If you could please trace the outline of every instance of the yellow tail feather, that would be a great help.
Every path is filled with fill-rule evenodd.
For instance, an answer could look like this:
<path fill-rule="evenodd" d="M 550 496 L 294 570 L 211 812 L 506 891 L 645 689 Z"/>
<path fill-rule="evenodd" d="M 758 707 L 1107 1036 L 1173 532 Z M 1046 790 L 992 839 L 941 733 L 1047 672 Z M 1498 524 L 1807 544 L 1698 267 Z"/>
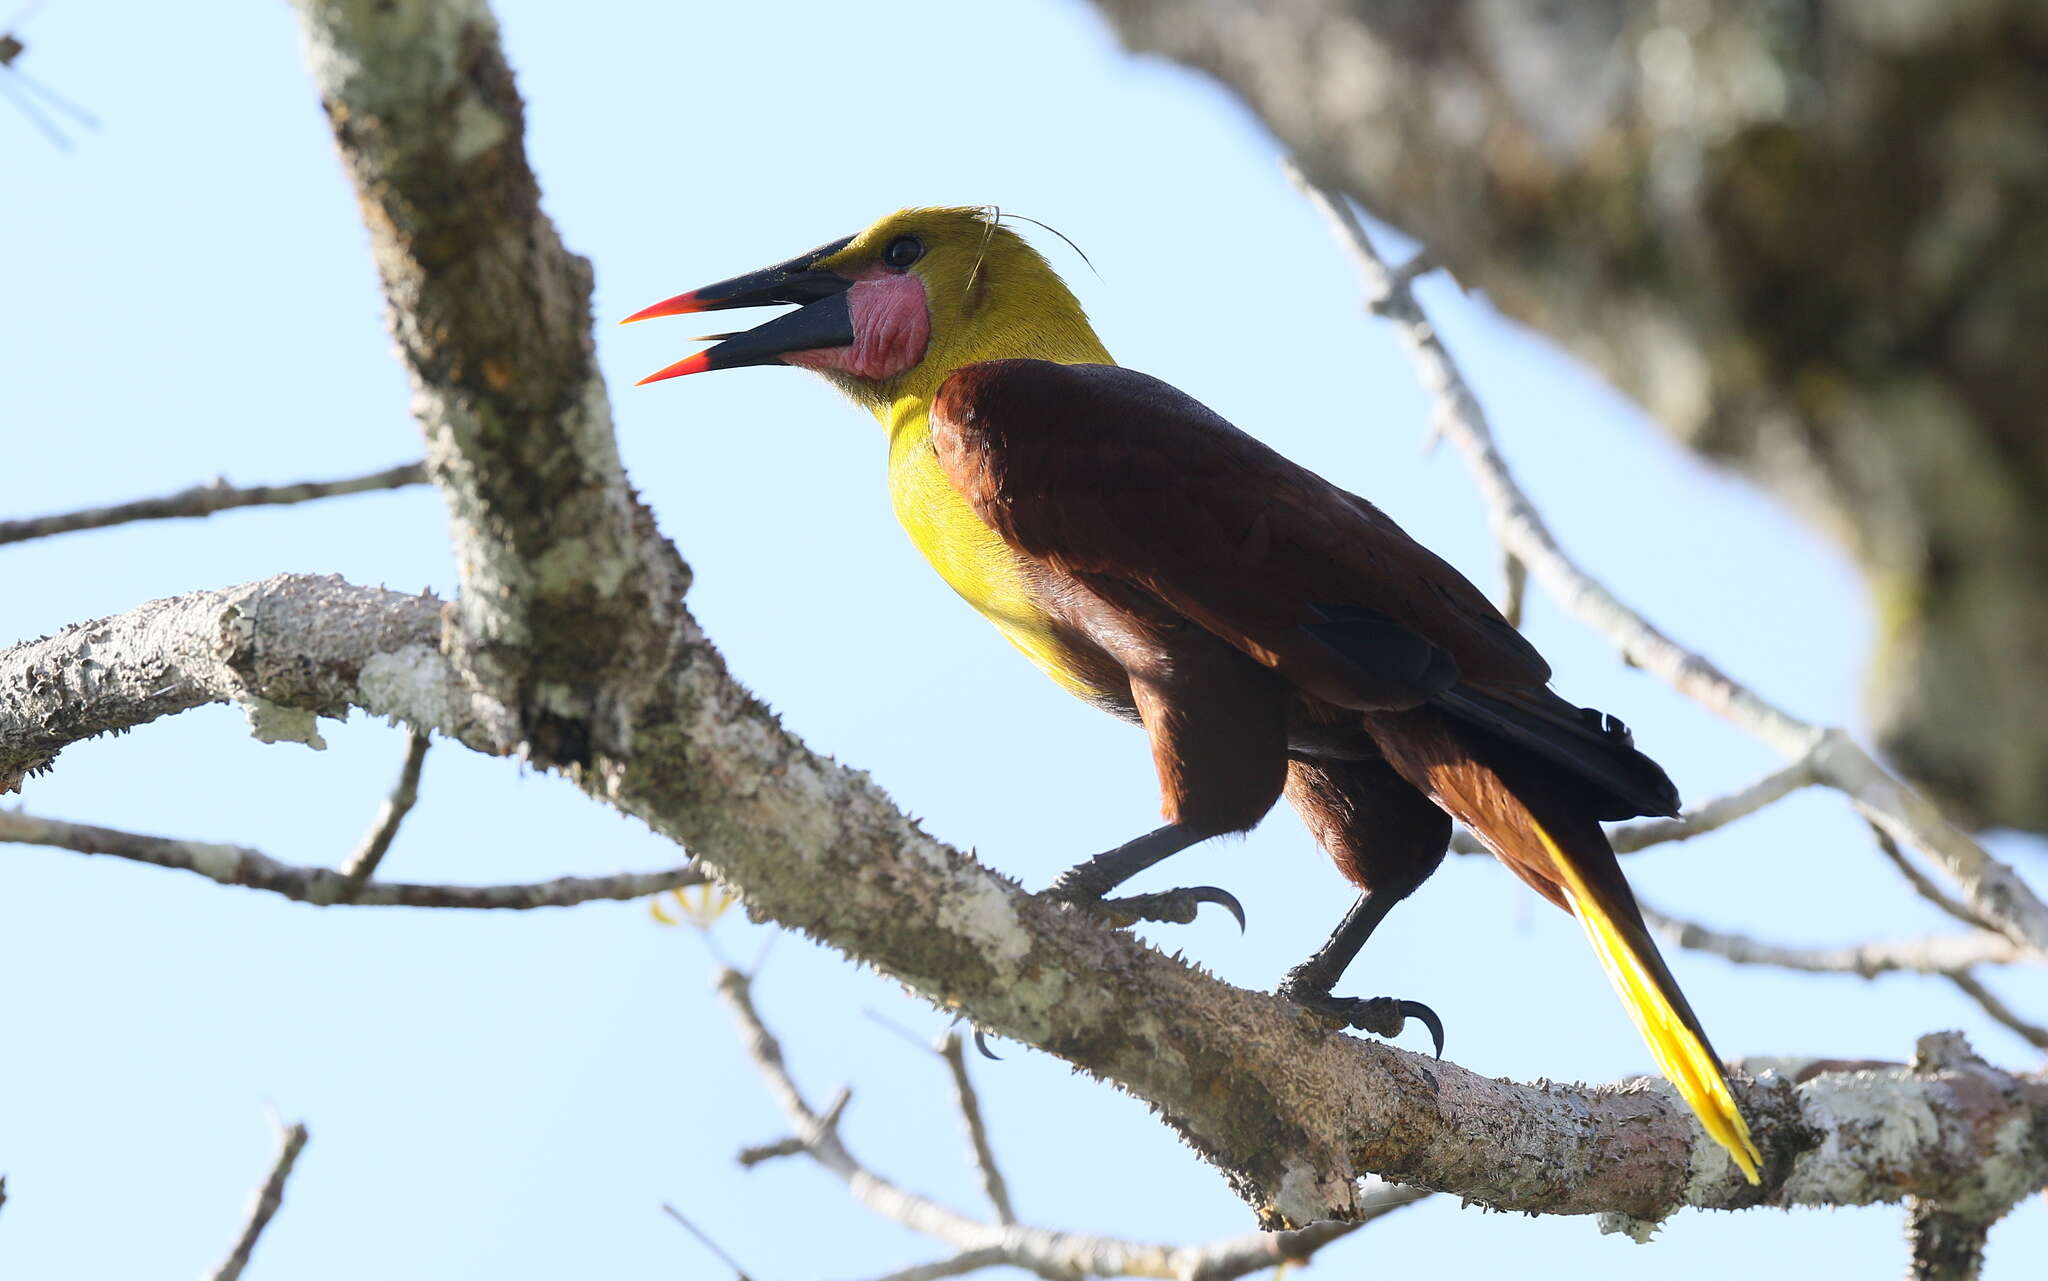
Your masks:
<path fill-rule="evenodd" d="M 1546 831 L 1532 821 L 1562 878 L 1571 904 L 1602 965 L 1661 1070 L 1698 1117 L 1707 1133 L 1726 1150 L 1751 1184 L 1760 1184 L 1760 1154 L 1728 1087 L 1720 1065 L 1659 988 L 1654 977 L 1571 862 Z"/>

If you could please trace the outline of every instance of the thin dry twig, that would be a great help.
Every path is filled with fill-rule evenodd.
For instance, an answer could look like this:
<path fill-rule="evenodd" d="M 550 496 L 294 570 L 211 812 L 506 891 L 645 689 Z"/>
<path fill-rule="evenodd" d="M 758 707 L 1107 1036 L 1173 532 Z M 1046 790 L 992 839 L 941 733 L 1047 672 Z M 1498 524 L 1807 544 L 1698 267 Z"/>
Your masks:
<path fill-rule="evenodd" d="M 837 1133 L 836 1119 L 847 1095 L 843 1090 L 824 1114 L 812 1109 L 790 1074 L 778 1039 L 767 1029 L 752 1001 L 750 978 L 727 968 L 717 974 L 716 987 L 738 1025 L 748 1055 L 795 1131 L 794 1138 L 745 1150 L 741 1157 L 793 1154 L 790 1144 L 845 1181 L 856 1201 L 875 1214 L 945 1242 L 962 1252 L 950 1259 L 891 1274 L 889 1279 L 951 1276 L 982 1267 L 1009 1265 L 1062 1281 L 1081 1276 L 1141 1276 L 1227 1281 L 1291 1260 L 1306 1260 L 1320 1248 L 1366 1222 L 1430 1195 L 1427 1191 L 1382 1185 L 1360 1196 L 1358 1223 L 1320 1223 L 1290 1232 L 1247 1234 L 1196 1247 L 1152 1244 L 1030 1227 L 1010 1222 L 990 1223 L 959 1213 L 903 1188 L 864 1166 L 850 1153 Z"/>
<path fill-rule="evenodd" d="M 1946 893 L 1931 880 L 1881 827 L 1871 823 L 1872 834 L 1880 850 L 1918 895 L 1952 918 L 1976 929 L 1994 929 L 1979 914 Z"/>
<path fill-rule="evenodd" d="M 1762 965 L 1814 973 L 1854 974 L 1866 978 L 1895 971 L 1956 977 L 1981 964 L 2008 964 L 2028 959 L 2028 954 L 2003 936 L 1986 931 L 1900 940 L 1880 940 L 1833 948 L 1812 948 L 1776 944 L 1729 932 L 1719 931 L 1659 912 L 1646 904 L 1640 904 L 1646 922 L 1676 946 L 1717 955 L 1737 964 Z"/>
<path fill-rule="evenodd" d="M 1676 819 L 1660 819 L 1617 825 L 1608 828 L 1609 841 L 1617 854 L 1636 852 L 1660 844 L 1685 840 L 1719 829 L 1769 806 L 1789 794 L 1816 782 L 1811 755 L 1802 757 L 1740 789 L 1689 809 Z M 1489 853 L 1467 830 L 1459 829 L 1452 846 L 1459 853 L 1476 855 Z"/>
<path fill-rule="evenodd" d="M 715 1256 L 732 1269 L 737 1281 L 751 1281 L 750 1276 L 740 1264 L 710 1236 L 700 1229 L 671 1203 L 663 1202 L 661 1206 L 662 1211 L 681 1226 Z"/>
<path fill-rule="evenodd" d="M 2037 1049 L 2048 1051 L 2048 1029 L 2022 1019 L 1999 997 L 1988 989 L 1970 971 L 1960 971 L 1946 975 L 1954 985 L 1979 1005 L 1987 1016 L 2011 1030 Z"/>
<path fill-rule="evenodd" d="M 603 877 L 565 877 L 538 883 L 479 886 L 368 882 L 349 898 L 347 877 L 332 869 L 284 864 L 254 849 L 224 844 L 177 840 L 35 817 L 19 811 L 0 810 L 0 842 L 57 847 L 87 854 L 107 855 L 197 874 L 221 884 L 257 889 L 318 906 L 393 906 L 477 910 L 514 910 L 571 906 L 591 901 L 632 899 L 707 881 L 709 876 L 693 865 L 651 873 L 624 873 Z"/>
<path fill-rule="evenodd" d="M 302 1122 L 286 1126 L 279 1123 L 279 1150 L 270 1174 L 254 1195 L 243 1231 L 229 1254 L 212 1273 L 212 1281 L 236 1281 L 244 1270 L 258 1241 L 282 1203 L 286 1183 L 310 1135 Z"/>
<path fill-rule="evenodd" d="M 1369 308 L 1393 323 L 1431 396 L 1433 429 L 1451 440 L 1467 460 L 1502 546 L 1519 559 L 1562 607 L 1614 643 L 1628 661 L 1765 741 L 1790 760 L 1812 755 L 1816 780 L 1847 795 L 1865 817 L 1903 843 L 1928 854 L 1961 887 L 1971 908 L 2016 943 L 2048 953 L 2048 907 L 2016 873 L 1952 823 L 1918 790 L 1891 775 L 1843 731 L 1819 727 L 1791 715 L 1724 673 L 1705 657 L 1680 645 L 1620 601 L 1565 554 L 1499 453 L 1483 410 L 1404 282 L 1391 274 L 1356 214 L 1341 196 L 1316 186 L 1291 160 L 1288 174 L 1332 225 L 1364 280 Z"/>
<path fill-rule="evenodd" d="M 66 513 L 0 521 L 0 544 L 20 542 L 59 534 L 148 520 L 205 517 L 225 510 L 255 506 L 293 504 L 317 499 L 424 484 L 428 480 L 424 464 L 416 462 L 354 477 L 272 486 L 234 487 L 221 478 L 165 496 Z"/>
<path fill-rule="evenodd" d="M 956 1102 L 966 1129 L 972 1156 L 986 1194 L 1000 1223 L 1007 1225 L 1017 1221 L 1004 1177 L 1001 1172 L 989 1140 L 977 1095 L 968 1072 L 963 1042 L 958 1032 L 949 1030 L 940 1040 L 937 1051 L 946 1064 L 953 1082 Z"/>
<path fill-rule="evenodd" d="M 382 807 L 375 823 L 341 869 L 345 882 L 342 901 L 354 901 L 374 874 L 394 839 L 403 820 L 417 802 L 418 790 L 424 759 L 432 740 L 426 732 L 415 728 L 408 732 L 407 749 L 398 782 Z"/>

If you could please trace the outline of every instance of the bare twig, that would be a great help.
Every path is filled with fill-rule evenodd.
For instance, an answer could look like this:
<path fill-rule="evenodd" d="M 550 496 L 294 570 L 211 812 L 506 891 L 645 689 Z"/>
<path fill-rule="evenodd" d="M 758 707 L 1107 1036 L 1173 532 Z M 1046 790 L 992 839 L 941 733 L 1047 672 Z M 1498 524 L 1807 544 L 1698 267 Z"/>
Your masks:
<path fill-rule="evenodd" d="M 1409 289 L 1392 276 L 1359 219 L 1342 197 L 1316 186 L 1290 160 L 1289 175 L 1334 226 L 1365 282 L 1368 306 L 1394 323 L 1433 402 L 1433 425 L 1458 447 L 1472 471 L 1501 545 L 1518 558 L 1561 606 L 1614 643 L 1627 660 L 1758 737 L 1791 760 L 1812 754 L 1817 780 L 1848 795 L 1857 808 L 1884 831 L 1935 859 L 1962 889 L 1971 908 L 2015 942 L 2048 953 L 2048 907 L 2016 873 L 1944 817 L 1926 796 L 1887 772 L 1845 733 L 1801 721 L 1722 672 L 1706 657 L 1679 645 L 1618 599 L 1565 554 L 1498 452 L 1486 416 Z"/>
<path fill-rule="evenodd" d="M 392 906 L 484 910 L 513 910 L 571 906 L 589 901 L 631 899 L 707 881 L 707 875 L 694 865 L 652 873 L 624 873 L 603 877 L 565 877 L 539 883 L 475 886 L 369 882 L 350 898 L 345 875 L 330 869 L 284 864 L 256 850 L 232 845 L 171 839 L 35 817 L 18 811 L 0 810 L 0 842 L 50 846 L 87 854 L 107 855 L 198 874 L 221 884 L 258 889 L 319 906 Z"/>
<path fill-rule="evenodd" d="M 1523 620 L 1526 589 L 1528 573 L 1526 564 L 1512 552 L 1503 549 L 1500 558 L 1502 582 L 1502 597 L 1499 603 L 1500 612 L 1511 626 L 1519 628 Z"/>
<path fill-rule="evenodd" d="M 1635 852 L 1659 844 L 1686 840 L 1722 828 L 1779 800 L 1790 793 L 1815 782 L 1812 758 L 1806 755 L 1735 792 L 1711 800 L 1688 810 L 1677 819 L 1660 819 L 1613 826 L 1608 829 L 1609 840 L 1617 853 Z M 1452 845 L 1459 854 L 1484 854 L 1489 853 L 1470 833 L 1460 829 Z"/>
<path fill-rule="evenodd" d="M 2048 1051 L 2048 1029 L 2022 1019 L 1994 993 L 1987 988 L 1969 971 L 1957 971 L 1947 976 L 1954 985 L 1978 1004 L 1989 1017 L 2006 1027 L 2038 1049 Z"/>
<path fill-rule="evenodd" d="M 1005 1265 L 1008 1261 L 1006 1252 L 997 1246 L 958 1253 L 948 1259 L 914 1266 L 886 1274 L 875 1281 L 938 1281 L 989 1267 Z"/>
<path fill-rule="evenodd" d="M 1885 830 L 1873 823 L 1870 829 L 1880 850 L 1918 895 L 1952 918 L 1976 929 L 1994 929 L 1980 915 L 1943 891 L 1904 853 Z"/>
<path fill-rule="evenodd" d="M 1810 948 L 1773 944 L 1742 935 L 1713 930 L 1693 922 L 1672 918 L 1642 903 L 1643 916 L 1651 927 L 1677 946 L 1710 953 L 1739 964 L 1763 965 L 1814 973 L 1854 974 L 1867 978 L 1891 971 L 1954 976 L 1980 964 L 2006 964 L 2029 959 L 2029 955 L 2003 936 L 1985 931 L 1902 940 L 1881 940 L 1834 948 Z"/>
<path fill-rule="evenodd" d="M 1141 1276 L 1228 1281 L 1288 1260 L 1305 1260 L 1322 1246 L 1353 1231 L 1358 1223 L 1319 1223 L 1291 1232 L 1247 1234 L 1200 1246 L 1160 1245 L 977 1220 L 904 1189 L 862 1165 L 837 1135 L 834 1110 L 821 1114 L 809 1105 L 789 1072 L 779 1041 L 766 1027 L 752 1002 L 749 978 L 728 968 L 717 975 L 717 988 L 737 1023 L 750 1058 L 795 1131 L 796 1137 L 745 1151 L 742 1158 L 785 1154 L 792 1145 L 846 1182 L 855 1199 L 873 1213 L 950 1244 L 961 1253 L 947 1260 L 891 1274 L 889 1279 L 953 1276 L 982 1267 L 1009 1265 L 1062 1281 L 1081 1276 Z M 1426 1191 L 1380 1186 L 1358 1199 L 1358 1221 L 1362 1223 L 1429 1195 Z M 965 1063 L 958 1037 L 951 1035 L 948 1062 Z M 985 1178 L 995 1169 L 992 1158 L 982 1158 L 977 1147 Z M 990 1190 L 991 1200 L 1006 1206 L 1008 1195 Z"/>
<path fill-rule="evenodd" d="M 699 1241 L 704 1247 L 733 1271 L 737 1281 L 751 1281 L 750 1276 L 740 1264 L 712 1238 L 700 1229 L 670 1203 L 664 1202 L 661 1206 L 662 1211 Z"/>
<path fill-rule="evenodd" d="M 222 478 L 165 496 L 74 512 L 0 521 L 0 544 L 20 542 L 65 533 L 146 520 L 205 517 L 224 510 L 255 506 L 293 504 L 317 499 L 424 484 L 427 480 L 423 463 L 414 463 L 348 478 L 273 486 L 232 487 Z"/>
<path fill-rule="evenodd" d="M 939 1041 L 938 1052 L 948 1067 L 954 1086 L 956 1102 L 966 1129 L 974 1162 L 985 1192 L 1001 1224 L 1014 1224 L 1016 1218 L 1006 1183 L 991 1147 L 975 1090 L 968 1072 L 963 1042 L 957 1031 L 949 1030 Z"/>
<path fill-rule="evenodd" d="M 279 1123 L 280 1148 L 269 1176 L 253 1197 L 246 1223 L 238 1240 L 228 1255 L 212 1274 L 212 1281 L 233 1281 L 241 1275 L 262 1234 L 281 1205 L 286 1183 L 309 1136 L 304 1123 L 296 1123 L 287 1127 Z"/>
<path fill-rule="evenodd" d="M 398 782 L 382 807 L 375 823 L 341 869 L 345 882 L 342 901 L 354 901 L 373 876 L 396 835 L 401 823 L 416 803 L 423 762 L 431 741 L 426 731 L 409 730 L 406 754 Z"/>

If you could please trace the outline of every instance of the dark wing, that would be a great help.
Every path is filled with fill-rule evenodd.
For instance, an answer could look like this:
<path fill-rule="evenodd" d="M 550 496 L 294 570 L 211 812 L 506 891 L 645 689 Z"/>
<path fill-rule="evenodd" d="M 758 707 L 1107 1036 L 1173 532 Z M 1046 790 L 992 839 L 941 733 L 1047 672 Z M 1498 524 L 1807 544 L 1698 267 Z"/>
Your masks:
<path fill-rule="evenodd" d="M 1550 675 L 1544 660 L 1469 582 L 1368 503 L 1284 458 L 1176 389 L 1154 378 L 1118 367 L 1004 359 L 970 365 L 952 373 L 933 402 L 933 445 L 950 481 L 989 526 L 1014 548 L 1085 580 L 1125 584 L 1150 594 L 1330 704 L 1360 709 L 1415 707 L 1462 680 L 1541 687 Z"/>
<path fill-rule="evenodd" d="M 1673 813 L 1678 797 L 1660 767 L 1636 751 L 1620 722 L 1572 705 L 1548 691 L 1549 665 L 1476 587 L 1370 504 L 1283 457 L 1175 388 L 1150 376 L 1113 366 L 1003 360 L 964 366 L 943 383 L 932 409 L 933 445 L 949 480 L 987 524 L 1015 549 L 1084 580 L 1112 602 L 1145 595 L 1223 638 L 1325 702 L 1364 711 L 1427 704 L 1563 767 L 1593 786 L 1592 807 L 1600 818 Z"/>

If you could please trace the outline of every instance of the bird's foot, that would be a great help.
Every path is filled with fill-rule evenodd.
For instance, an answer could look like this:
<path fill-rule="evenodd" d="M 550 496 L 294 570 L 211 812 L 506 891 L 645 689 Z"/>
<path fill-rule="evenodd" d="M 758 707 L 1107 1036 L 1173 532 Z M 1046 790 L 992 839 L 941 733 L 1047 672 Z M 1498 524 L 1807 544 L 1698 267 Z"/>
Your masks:
<path fill-rule="evenodd" d="M 1246 914 L 1235 896 L 1220 888 L 1211 886 L 1184 887 L 1152 893 L 1105 899 L 1087 887 L 1070 883 L 1070 876 L 1063 876 L 1043 893 L 1048 899 L 1094 915 L 1116 928 L 1123 928 L 1140 921 L 1185 924 L 1195 920 L 1200 905 L 1207 903 L 1222 906 L 1237 922 L 1242 932 L 1246 926 Z"/>
<path fill-rule="evenodd" d="M 1334 1030 L 1357 1029 L 1391 1040 L 1403 1031 L 1407 1019 L 1414 1018 L 1431 1032 L 1435 1056 L 1441 1059 L 1444 1042 L 1444 1029 L 1440 1017 L 1428 1006 L 1416 1001 L 1389 997 L 1362 998 L 1333 996 L 1330 992 L 1290 981 L 1282 984 L 1277 994 L 1300 1005 L 1319 1022 Z"/>

